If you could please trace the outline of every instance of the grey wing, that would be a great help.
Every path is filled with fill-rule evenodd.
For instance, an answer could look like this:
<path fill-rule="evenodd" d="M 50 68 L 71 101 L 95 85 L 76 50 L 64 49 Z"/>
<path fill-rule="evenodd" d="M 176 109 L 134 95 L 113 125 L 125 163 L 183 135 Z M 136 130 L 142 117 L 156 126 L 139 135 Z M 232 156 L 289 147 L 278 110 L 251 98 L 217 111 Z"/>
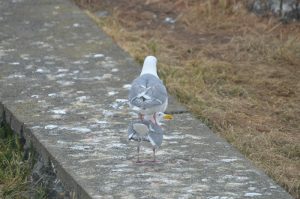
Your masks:
<path fill-rule="evenodd" d="M 129 100 L 132 105 L 142 108 L 150 108 L 154 106 L 162 105 L 167 100 L 168 96 L 167 91 L 161 80 L 160 80 L 154 76 L 149 74 L 145 74 L 138 78 L 133 81 L 131 89 L 129 93 Z"/>
<path fill-rule="evenodd" d="M 133 122 L 131 122 L 128 127 L 128 138 L 129 140 L 133 140 L 137 141 L 139 137 L 139 136 L 135 130 L 134 132 L 133 126 Z"/>
<path fill-rule="evenodd" d="M 128 138 L 129 140 L 140 141 L 148 141 L 149 143 L 149 140 L 143 135 L 142 135 L 134 129 L 134 124 L 141 124 L 147 126 L 151 125 L 149 121 L 133 121 L 132 123 L 131 121 L 128 127 Z M 142 133 L 143 134 L 146 132 Z"/>
<path fill-rule="evenodd" d="M 163 130 L 157 125 L 151 125 L 152 128 L 151 129 L 149 133 L 148 134 L 148 138 L 151 143 L 154 147 L 160 147 L 162 143 L 163 139 Z"/>

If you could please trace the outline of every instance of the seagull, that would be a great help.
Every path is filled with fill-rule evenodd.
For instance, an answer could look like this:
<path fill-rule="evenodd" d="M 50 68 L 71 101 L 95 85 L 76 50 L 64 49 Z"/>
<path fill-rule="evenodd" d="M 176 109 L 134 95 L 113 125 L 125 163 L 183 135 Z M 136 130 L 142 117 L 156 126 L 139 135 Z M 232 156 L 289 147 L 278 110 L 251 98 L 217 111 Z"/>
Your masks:
<path fill-rule="evenodd" d="M 129 102 L 132 107 L 138 109 L 140 119 L 143 120 L 145 115 L 150 115 L 155 116 L 155 112 L 163 112 L 166 110 L 168 103 L 168 94 L 166 88 L 163 83 L 159 78 L 157 74 L 157 66 L 156 68 L 157 61 L 156 57 L 152 56 L 147 56 L 144 61 L 142 70 L 140 76 L 133 80 L 129 94 Z M 154 116 L 155 123 L 157 122 Z"/>
<path fill-rule="evenodd" d="M 139 156 L 140 150 L 141 142 L 147 142 L 151 144 L 152 145 L 153 155 L 153 162 L 156 162 L 156 158 L 155 153 L 156 149 L 160 147 L 162 143 L 163 139 L 163 131 L 161 127 L 162 124 L 164 124 L 160 122 L 164 120 L 169 120 L 173 119 L 173 116 L 168 114 L 164 114 L 163 112 L 158 112 L 150 119 L 152 120 L 135 121 L 130 123 L 128 129 L 128 139 L 131 140 L 136 141 L 138 142 L 137 151 L 137 163 L 141 163 Z M 154 118 L 156 118 L 156 123 L 154 122 Z"/>

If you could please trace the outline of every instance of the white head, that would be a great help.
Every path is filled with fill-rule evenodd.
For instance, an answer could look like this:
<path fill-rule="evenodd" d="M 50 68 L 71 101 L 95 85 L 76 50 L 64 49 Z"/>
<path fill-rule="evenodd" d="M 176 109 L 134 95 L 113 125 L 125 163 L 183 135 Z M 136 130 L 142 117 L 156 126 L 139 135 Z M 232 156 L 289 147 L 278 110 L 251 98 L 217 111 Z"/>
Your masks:
<path fill-rule="evenodd" d="M 162 112 L 157 112 L 153 115 L 145 115 L 144 119 L 147 120 L 149 120 L 153 122 L 154 124 L 156 119 L 156 123 L 159 125 L 162 125 L 163 123 L 161 122 L 166 121 L 168 121 L 173 119 L 173 116 L 169 114 L 166 114 Z"/>
<path fill-rule="evenodd" d="M 158 78 L 159 78 L 157 74 L 157 68 L 156 66 L 157 62 L 157 58 L 153 56 L 147 56 L 144 61 L 143 67 L 140 76 L 144 74 L 151 74 L 157 77 Z"/>

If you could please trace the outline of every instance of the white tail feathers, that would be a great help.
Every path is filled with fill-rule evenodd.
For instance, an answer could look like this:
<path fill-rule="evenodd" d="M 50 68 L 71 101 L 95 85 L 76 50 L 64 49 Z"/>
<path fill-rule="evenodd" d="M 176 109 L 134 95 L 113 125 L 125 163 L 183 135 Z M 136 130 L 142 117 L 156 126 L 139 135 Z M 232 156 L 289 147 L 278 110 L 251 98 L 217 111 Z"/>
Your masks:
<path fill-rule="evenodd" d="M 157 62 L 157 58 L 153 56 L 147 56 L 144 61 L 143 67 L 140 76 L 144 74 L 151 74 L 157 77 L 158 78 L 159 78 L 157 74 L 157 68 L 156 66 Z"/>

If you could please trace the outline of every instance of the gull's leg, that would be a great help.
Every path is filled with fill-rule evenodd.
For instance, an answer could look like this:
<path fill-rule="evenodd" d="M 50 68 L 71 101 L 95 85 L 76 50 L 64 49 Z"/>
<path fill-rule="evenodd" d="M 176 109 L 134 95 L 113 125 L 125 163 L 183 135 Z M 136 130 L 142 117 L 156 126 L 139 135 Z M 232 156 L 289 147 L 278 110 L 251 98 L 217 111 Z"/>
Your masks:
<path fill-rule="evenodd" d="M 144 115 L 140 113 L 139 114 L 139 118 L 142 122 L 144 119 Z"/>
<path fill-rule="evenodd" d="M 140 163 L 141 162 L 139 157 L 140 147 L 140 141 L 138 141 L 137 152 L 137 161 L 135 162 Z"/>
<path fill-rule="evenodd" d="M 155 149 L 153 146 L 153 162 L 156 162 Z"/>

